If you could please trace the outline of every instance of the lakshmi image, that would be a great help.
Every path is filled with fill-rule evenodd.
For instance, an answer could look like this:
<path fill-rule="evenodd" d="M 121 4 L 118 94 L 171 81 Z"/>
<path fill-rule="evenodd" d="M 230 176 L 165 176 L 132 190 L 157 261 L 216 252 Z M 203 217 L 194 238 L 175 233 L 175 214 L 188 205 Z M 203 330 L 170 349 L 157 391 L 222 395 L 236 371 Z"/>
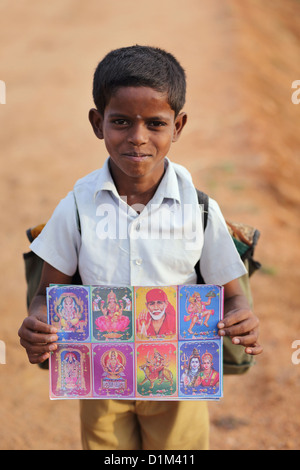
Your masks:
<path fill-rule="evenodd" d="M 195 348 L 194 348 L 192 353 L 188 360 L 188 364 L 184 372 L 181 377 L 181 385 L 183 385 L 189 387 L 196 387 L 201 385 L 201 360 L 200 355 L 197 349 Z"/>
<path fill-rule="evenodd" d="M 55 313 L 53 317 L 54 322 L 60 322 L 62 328 L 67 332 L 73 331 L 77 328 L 79 323 L 83 318 L 83 302 L 78 299 L 77 296 L 71 293 L 66 293 L 59 298 L 57 302 L 55 302 L 55 307 L 54 309 Z"/>
<path fill-rule="evenodd" d="M 110 379 L 120 379 L 120 377 L 123 373 L 126 365 L 126 357 L 122 352 L 117 350 L 113 348 L 103 354 L 101 358 L 101 364 L 106 376 Z"/>
<path fill-rule="evenodd" d="M 105 305 L 105 301 L 101 300 L 100 310 L 103 315 L 99 317 L 95 320 L 96 327 L 99 331 L 104 332 L 115 332 L 122 331 L 126 330 L 130 323 L 130 320 L 127 316 L 123 315 L 123 302 L 121 301 L 118 302 L 117 299 L 116 294 L 111 290 L 107 297 L 106 307 Z"/>
<path fill-rule="evenodd" d="M 189 299 L 189 304 L 187 308 L 188 315 L 184 317 L 184 321 L 191 321 L 190 328 L 189 326 L 188 332 L 193 335 L 193 329 L 196 324 L 203 324 L 209 328 L 208 321 L 211 315 L 214 315 L 214 310 L 210 309 L 206 309 L 211 303 L 213 295 L 209 295 L 207 302 L 202 300 L 199 292 L 194 292 L 192 296 Z"/>
<path fill-rule="evenodd" d="M 218 387 L 219 385 L 219 373 L 215 370 L 213 368 L 213 358 L 212 354 L 207 352 L 203 354 L 201 359 L 202 363 L 202 378 L 201 382 L 203 386 L 212 387 Z"/>

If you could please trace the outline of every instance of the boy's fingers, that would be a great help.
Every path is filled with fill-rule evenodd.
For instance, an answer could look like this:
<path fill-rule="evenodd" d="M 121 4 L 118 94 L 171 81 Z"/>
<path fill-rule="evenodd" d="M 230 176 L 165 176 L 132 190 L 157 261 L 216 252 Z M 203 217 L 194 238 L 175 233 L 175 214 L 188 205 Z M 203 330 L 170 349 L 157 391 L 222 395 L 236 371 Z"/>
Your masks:
<path fill-rule="evenodd" d="M 245 347 L 245 352 L 250 355 L 257 355 L 262 353 L 263 351 L 263 347 L 259 344 L 256 342 L 258 337 L 258 331 L 254 332 L 251 332 L 247 335 L 239 337 L 233 337 L 232 339 L 232 343 L 236 345 L 240 345 Z"/>
<path fill-rule="evenodd" d="M 17 334 L 22 338 L 28 341 L 36 342 L 40 343 L 44 343 L 56 341 L 58 339 L 56 335 L 57 329 L 52 326 L 45 323 L 36 318 L 32 317 L 27 317 L 24 321 Z"/>
<path fill-rule="evenodd" d="M 245 352 L 250 355 L 258 355 L 262 353 L 263 351 L 263 347 L 257 343 L 254 344 L 254 345 L 245 349 Z"/>
<path fill-rule="evenodd" d="M 59 337 L 55 334 L 46 334 L 40 333 L 33 331 L 24 329 L 21 333 L 22 334 L 19 333 L 20 338 L 27 342 L 27 343 L 34 344 L 34 343 L 38 344 L 53 343 L 57 341 Z"/>
<path fill-rule="evenodd" d="M 256 343 L 258 336 L 258 334 L 251 332 L 247 335 L 241 336 L 236 336 L 232 338 L 232 343 L 237 345 L 241 345 L 247 347 L 247 346 L 251 347 L 253 345 L 258 344 Z"/>
<path fill-rule="evenodd" d="M 230 314 L 230 315 L 225 316 L 224 319 L 219 322 L 217 326 L 220 329 L 228 328 L 234 325 L 238 325 L 247 320 L 252 323 L 252 329 L 256 328 L 259 324 L 258 318 L 253 315 L 253 314 L 249 316 L 249 311 L 247 310 L 239 310 L 239 311 L 231 313 Z"/>
<path fill-rule="evenodd" d="M 237 336 L 246 335 L 250 333 L 251 332 L 256 334 L 256 328 L 253 326 L 256 325 L 256 322 L 253 322 L 252 319 L 248 319 L 238 324 L 231 326 L 227 328 L 226 327 L 220 330 L 219 331 L 219 335 L 222 336 L 232 336 L 230 337 Z M 257 340 L 257 335 L 256 338 Z"/>
<path fill-rule="evenodd" d="M 46 360 L 49 359 L 50 355 L 49 353 L 45 353 L 41 355 L 29 354 L 28 355 L 29 362 L 32 364 L 38 364 L 42 363 Z"/>
<path fill-rule="evenodd" d="M 245 352 L 250 355 L 257 355 L 262 353 L 263 352 L 263 348 L 259 344 L 255 342 L 251 342 L 250 337 L 251 339 L 251 335 L 248 336 L 243 338 L 244 337 L 238 338 L 233 338 L 232 340 L 233 344 L 244 346 L 248 346 L 246 347 L 245 348 Z"/>
<path fill-rule="evenodd" d="M 43 333 L 56 333 L 57 329 L 51 325 L 48 324 L 45 318 L 32 316 L 28 316 L 24 321 L 23 324 L 25 328 L 35 331 Z"/>
<path fill-rule="evenodd" d="M 223 318 L 218 324 L 218 328 L 222 328 L 229 327 L 246 319 L 249 317 L 249 312 L 245 310 L 240 310 L 236 312 L 232 312 L 228 315 Z"/>
<path fill-rule="evenodd" d="M 21 338 L 20 340 L 20 344 L 26 349 L 28 355 L 33 356 L 38 355 L 42 355 L 46 353 L 48 353 L 57 349 L 57 344 L 54 343 L 50 344 L 33 344 Z"/>

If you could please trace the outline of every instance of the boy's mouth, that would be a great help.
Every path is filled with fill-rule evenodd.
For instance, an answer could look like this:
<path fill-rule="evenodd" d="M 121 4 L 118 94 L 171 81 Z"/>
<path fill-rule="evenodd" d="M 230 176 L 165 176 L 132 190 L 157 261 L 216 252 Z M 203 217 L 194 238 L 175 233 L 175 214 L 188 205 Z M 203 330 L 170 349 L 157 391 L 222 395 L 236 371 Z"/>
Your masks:
<path fill-rule="evenodd" d="M 134 152 L 127 152 L 122 154 L 124 155 L 122 156 L 126 156 L 124 157 L 129 158 L 134 161 L 142 161 L 144 159 L 151 157 L 151 155 L 142 153 Z"/>

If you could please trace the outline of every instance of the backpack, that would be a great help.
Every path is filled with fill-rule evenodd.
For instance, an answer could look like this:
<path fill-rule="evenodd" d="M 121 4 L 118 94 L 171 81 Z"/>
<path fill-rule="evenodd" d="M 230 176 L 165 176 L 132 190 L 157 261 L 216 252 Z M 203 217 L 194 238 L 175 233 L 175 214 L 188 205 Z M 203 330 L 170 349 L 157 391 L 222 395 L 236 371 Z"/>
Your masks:
<path fill-rule="evenodd" d="M 254 251 L 261 233 L 256 229 L 248 225 L 240 223 L 235 223 L 226 221 L 227 227 L 231 235 L 238 252 L 247 269 L 248 273 L 239 279 L 240 284 L 251 308 L 253 308 L 253 302 L 250 284 L 250 276 L 261 267 L 260 263 L 254 260 Z M 230 337 L 226 336 L 223 339 L 223 373 L 227 375 L 243 374 L 248 371 L 251 366 L 255 363 L 254 357 L 245 353 L 244 347 L 240 345 L 233 345 Z M 199 203 L 203 207 L 204 215 L 203 226 L 205 231 L 208 219 L 209 205 L 209 199 L 208 195 L 196 189 Z M 197 275 L 197 283 L 201 284 L 205 283 L 200 271 L 200 259 L 195 267 Z"/>
<path fill-rule="evenodd" d="M 253 305 L 249 280 L 250 276 L 260 267 L 260 263 L 253 260 L 254 249 L 257 243 L 259 236 L 259 231 L 249 226 L 243 224 L 227 223 L 227 225 L 237 249 L 248 271 L 240 280 L 241 285 L 251 307 Z M 244 347 L 239 345 L 233 345 L 229 337 L 224 337 L 223 342 L 223 374 L 244 374 L 254 363 L 254 357 L 249 355 L 244 352 Z M 26 301 L 28 309 L 31 302 L 39 285 L 44 261 L 33 252 L 23 254 L 27 287 L 27 297 Z M 207 225 L 209 206 L 209 197 L 197 189 L 198 201 L 204 208 L 204 231 Z M 45 224 L 41 224 L 26 231 L 27 237 L 31 244 L 44 228 Z M 197 275 L 197 284 L 203 284 L 205 282 L 200 273 L 200 260 L 195 267 Z M 80 285 L 82 282 L 78 270 L 72 279 L 72 285 Z M 48 369 L 48 360 L 38 365 L 43 369 Z"/>

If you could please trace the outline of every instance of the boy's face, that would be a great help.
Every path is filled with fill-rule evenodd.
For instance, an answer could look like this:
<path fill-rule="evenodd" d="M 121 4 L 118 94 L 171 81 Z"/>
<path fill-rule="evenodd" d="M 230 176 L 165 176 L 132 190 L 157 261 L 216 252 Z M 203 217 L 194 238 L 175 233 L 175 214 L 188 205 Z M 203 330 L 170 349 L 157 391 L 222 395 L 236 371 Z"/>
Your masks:
<path fill-rule="evenodd" d="M 131 189 L 133 184 L 138 182 L 149 188 L 159 183 L 164 171 L 164 159 L 167 155 L 172 142 L 177 140 L 186 122 L 186 113 L 180 113 L 175 119 L 175 114 L 168 103 L 166 95 L 148 87 L 120 87 L 111 98 L 105 109 L 103 117 L 95 108 L 90 111 L 89 117 L 95 133 L 99 139 L 104 139 L 106 147 L 110 156 L 110 166 L 116 185 L 125 192 Z"/>

